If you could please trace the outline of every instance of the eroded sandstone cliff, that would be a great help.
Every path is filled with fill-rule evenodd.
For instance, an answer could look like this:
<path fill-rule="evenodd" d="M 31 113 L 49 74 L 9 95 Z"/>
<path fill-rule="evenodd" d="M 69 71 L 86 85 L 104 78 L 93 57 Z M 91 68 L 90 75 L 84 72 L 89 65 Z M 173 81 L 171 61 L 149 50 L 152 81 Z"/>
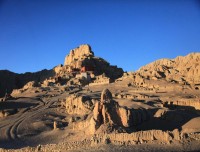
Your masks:
<path fill-rule="evenodd" d="M 158 60 L 140 68 L 137 72 L 146 78 L 153 79 L 165 79 L 168 81 L 172 81 L 177 82 L 183 84 L 190 84 L 194 85 L 196 84 L 200 84 L 200 53 L 192 53 L 185 56 L 180 56 L 174 59 L 164 59 Z"/>

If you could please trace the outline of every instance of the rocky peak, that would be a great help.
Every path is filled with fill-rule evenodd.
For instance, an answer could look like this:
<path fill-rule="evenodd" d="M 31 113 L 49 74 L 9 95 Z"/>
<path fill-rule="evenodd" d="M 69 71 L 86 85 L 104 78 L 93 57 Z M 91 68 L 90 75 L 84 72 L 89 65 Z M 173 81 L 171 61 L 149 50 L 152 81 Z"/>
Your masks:
<path fill-rule="evenodd" d="M 114 80 L 115 79 L 120 77 L 123 75 L 123 71 L 122 69 L 117 67 L 118 66 L 111 66 L 108 62 L 101 58 L 97 57 L 94 56 L 94 53 L 91 48 L 90 45 L 86 44 L 82 45 L 80 45 L 80 46 L 70 51 L 69 55 L 66 56 L 63 69 L 65 70 L 66 68 L 66 72 L 70 73 L 71 72 L 77 73 L 78 72 L 88 72 L 88 71 L 92 72 L 97 76 L 103 74 L 104 72 L 106 76 Z"/>
<path fill-rule="evenodd" d="M 93 51 L 92 51 L 90 46 L 87 44 L 83 44 L 85 45 L 80 45 L 80 46 L 74 49 L 70 50 L 69 56 L 68 54 L 65 59 L 64 65 L 70 65 L 74 62 L 76 61 L 80 61 L 84 59 L 89 57 L 93 57 L 94 55 Z"/>
<path fill-rule="evenodd" d="M 5 93 L 10 93 L 15 89 L 23 88 L 24 85 L 27 85 L 24 87 L 31 87 L 35 85 L 33 83 L 33 82 L 39 83 L 46 85 L 49 85 L 49 83 L 65 84 L 69 81 L 70 82 L 72 82 L 72 77 L 75 84 L 79 83 L 79 79 L 75 79 L 76 76 L 80 78 L 82 77 L 81 73 L 85 73 L 88 72 L 88 74 L 94 75 L 96 76 L 101 75 L 104 73 L 106 77 L 107 77 L 114 80 L 122 76 L 123 74 L 123 69 L 119 68 L 116 66 L 112 66 L 106 61 L 104 59 L 95 57 L 90 45 L 86 44 L 84 44 L 70 51 L 69 55 L 67 55 L 65 59 L 64 66 L 60 65 L 57 66 L 52 69 L 48 70 L 43 70 L 38 72 L 32 73 L 28 72 L 23 74 L 19 74 L 4 70 L 0 70 L 0 97 L 4 97 Z M 29 81 L 34 81 L 29 83 L 28 84 Z"/>

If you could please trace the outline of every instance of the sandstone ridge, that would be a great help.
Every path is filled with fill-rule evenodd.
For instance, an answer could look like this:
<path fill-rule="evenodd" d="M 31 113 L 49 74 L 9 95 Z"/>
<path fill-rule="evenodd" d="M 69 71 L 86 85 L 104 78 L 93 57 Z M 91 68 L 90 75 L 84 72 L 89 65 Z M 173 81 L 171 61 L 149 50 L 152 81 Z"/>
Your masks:
<path fill-rule="evenodd" d="M 158 60 L 140 68 L 137 72 L 141 75 L 146 78 L 153 79 L 165 79 L 168 81 L 172 81 L 177 82 L 183 84 L 187 84 L 196 85 L 200 84 L 200 53 L 192 53 L 185 56 L 180 56 L 174 59 L 164 59 Z"/>

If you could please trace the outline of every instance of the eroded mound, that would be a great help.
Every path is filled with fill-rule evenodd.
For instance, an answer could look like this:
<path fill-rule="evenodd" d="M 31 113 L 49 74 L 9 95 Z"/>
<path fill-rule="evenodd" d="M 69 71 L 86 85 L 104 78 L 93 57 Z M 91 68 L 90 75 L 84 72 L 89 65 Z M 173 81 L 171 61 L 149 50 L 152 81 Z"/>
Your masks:
<path fill-rule="evenodd" d="M 169 59 L 164 59 L 158 60 L 140 68 L 138 71 L 138 73 L 146 78 L 151 78 L 149 79 L 155 78 L 159 79 L 163 78 L 167 80 L 168 81 L 174 81 L 183 84 L 187 84 L 196 85 L 200 84 L 200 53 L 192 53 L 185 56 L 181 56 L 171 60 Z M 199 86 L 196 86 L 196 90 L 198 87 Z"/>

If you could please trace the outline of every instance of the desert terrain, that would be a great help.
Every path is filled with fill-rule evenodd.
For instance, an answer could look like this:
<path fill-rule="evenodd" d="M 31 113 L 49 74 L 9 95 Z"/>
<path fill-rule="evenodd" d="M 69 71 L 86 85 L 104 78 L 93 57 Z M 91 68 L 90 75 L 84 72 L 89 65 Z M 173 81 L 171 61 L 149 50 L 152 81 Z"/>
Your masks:
<path fill-rule="evenodd" d="M 89 45 L 84 44 L 70 51 L 69 55 L 65 58 L 64 65 L 59 65 L 50 70 L 46 70 L 35 73 L 16 74 L 9 71 L 0 71 L 0 85 L 1 89 L 0 114 L 0 151 L 200 151 L 200 53 L 191 53 L 186 56 L 173 59 L 162 59 L 151 63 L 142 67 L 138 70 L 134 72 L 124 72 L 123 69 L 111 65 L 103 59 L 94 55 L 94 53 Z"/>

